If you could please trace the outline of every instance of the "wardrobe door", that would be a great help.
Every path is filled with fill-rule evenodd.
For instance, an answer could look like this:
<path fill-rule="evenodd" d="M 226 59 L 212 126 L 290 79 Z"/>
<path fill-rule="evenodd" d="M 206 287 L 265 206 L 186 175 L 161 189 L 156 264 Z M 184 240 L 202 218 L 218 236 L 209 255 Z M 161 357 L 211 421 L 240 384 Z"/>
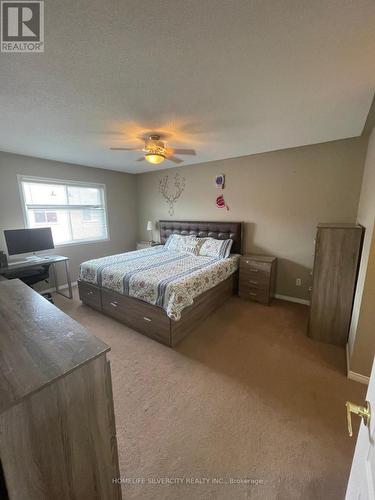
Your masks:
<path fill-rule="evenodd" d="M 308 335 L 316 340 L 339 345 L 346 345 L 349 329 L 360 255 L 362 243 L 363 227 L 356 225 L 319 225 L 317 233 L 310 312 Z"/>

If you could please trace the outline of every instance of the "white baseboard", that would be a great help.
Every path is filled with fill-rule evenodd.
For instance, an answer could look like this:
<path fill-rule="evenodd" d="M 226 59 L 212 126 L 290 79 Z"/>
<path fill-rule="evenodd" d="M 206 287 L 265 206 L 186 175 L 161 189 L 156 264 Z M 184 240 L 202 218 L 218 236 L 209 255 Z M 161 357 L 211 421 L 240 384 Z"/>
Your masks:
<path fill-rule="evenodd" d="M 39 290 L 40 293 L 52 293 L 56 292 L 56 288 L 54 287 L 51 288 L 43 290 Z M 66 283 L 62 285 L 59 285 L 59 290 L 67 289 L 68 287 L 68 283 Z M 78 285 L 77 281 L 71 283 L 72 287 L 74 287 Z"/>
<path fill-rule="evenodd" d="M 279 294 L 275 294 L 274 297 L 277 299 L 283 300 L 287 301 L 301 304 L 310 306 L 310 301 L 308 300 L 303 299 L 295 297 L 288 296 Z"/>
<path fill-rule="evenodd" d="M 349 357 L 349 351 L 348 342 L 346 345 L 346 354 L 347 374 L 347 378 L 354 381 L 367 385 L 369 384 L 369 377 L 360 374 L 352 371 L 350 370 Z"/>
<path fill-rule="evenodd" d="M 367 385 L 369 384 L 369 377 L 356 373 L 357 372 L 348 371 L 347 378 L 354 381 Z"/>

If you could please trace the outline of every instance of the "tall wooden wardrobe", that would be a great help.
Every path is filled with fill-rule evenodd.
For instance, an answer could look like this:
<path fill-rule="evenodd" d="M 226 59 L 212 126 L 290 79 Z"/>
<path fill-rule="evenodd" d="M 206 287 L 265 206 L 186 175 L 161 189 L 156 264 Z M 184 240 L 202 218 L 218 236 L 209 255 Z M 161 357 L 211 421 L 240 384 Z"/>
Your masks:
<path fill-rule="evenodd" d="M 308 329 L 308 336 L 316 340 L 337 345 L 345 345 L 347 341 L 349 330 L 358 271 L 361 253 L 364 230 L 362 226 L 354 224 L 319 224 L 317 230 L 311 299 Z"/>

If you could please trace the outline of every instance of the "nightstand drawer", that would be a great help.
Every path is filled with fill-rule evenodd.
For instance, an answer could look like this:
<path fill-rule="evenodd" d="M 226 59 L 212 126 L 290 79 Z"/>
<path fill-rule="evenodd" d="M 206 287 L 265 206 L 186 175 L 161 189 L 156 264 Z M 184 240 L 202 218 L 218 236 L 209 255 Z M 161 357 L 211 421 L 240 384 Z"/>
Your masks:
<path fill-rule="evenodd" d="M 239 295 L 243 298 L 260 302 L 265 304 L 269 304 L 275 290 L 276 264 L 276 258 L 271 256 L 264 256 L 252 254 L 242 256 L 240 263 L 239 284 Z"/>
<path fill-rule="evenodd" d="M 160 243 L 152 241 L 153 242 L 147 241 L 139 241 L 138 243 L 137 241 L 136 248 L 138 250 L 148 248 L 160 245 Z"/>
<path fill-rule="evenodd" d="M 252 277 L 247 277 L 242 274 L 241 274 L 239 282 L 239 287 L 242 288 L 253 288 L 259 290 L 268 290 L 270 286 L 270 282 L 269 279 L 270 278 L 258 280 L 260 279 L 255 279 Z"/>
<path fill-rule="evenodd" d="M 268 271 L 260 270 L 251 268 L 248 266 L 241 266 L 240 269 L 240 280 L 253 281 L 257 283 L 257 284 L 260 283 L 264 284 L 265 283 L 269 283 L 271 274 L 270 270 Z"/>
<path fill-rule="evenodd" d="M 254 273 L 261 273 L 261 272 L 269 274 L 271 270 L 271 266 L 269 263 L 261 262 L 250 259 L 243 258 L 242 257 L 240 267 L 241 265 L 241 270 L 245 270 L 244 271 L 248 270 Z"/>
<path fill-rule="evenodd" d="M 137 250 L 148 248 L 152 246 L 150 242 L 144 241 L 140 242 L 137 242 L 136 247 Z"/>
<path fill-rule="evenodd" d="M 257 301 L 263 303 L 268 303 L 269 301 L 269 296 L 268 289 L 261 289 L 246 287 L 241 287 L 241 285 L 240 284 L 239 291 L 239 297 L 247 299 Z"/>

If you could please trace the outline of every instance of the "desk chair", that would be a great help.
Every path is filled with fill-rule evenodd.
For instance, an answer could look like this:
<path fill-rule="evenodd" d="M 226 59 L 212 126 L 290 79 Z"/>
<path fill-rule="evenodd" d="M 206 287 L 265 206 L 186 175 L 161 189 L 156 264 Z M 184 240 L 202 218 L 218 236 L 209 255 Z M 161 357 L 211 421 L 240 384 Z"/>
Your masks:
<path fill-rule="evenodd" d="M 43 281 L 48 282 L 49 278 L 49 270 L 50 264 L 44 264 L 39 266 L 28 269 L 6 273 L 4 276 L 8 279 L 19 279 L 32 288 L 36 284 Z M 42 296 L 46 298 L 49 302 L 53 303 L 53 301 L 51 293 L 41 293 Z"/>

